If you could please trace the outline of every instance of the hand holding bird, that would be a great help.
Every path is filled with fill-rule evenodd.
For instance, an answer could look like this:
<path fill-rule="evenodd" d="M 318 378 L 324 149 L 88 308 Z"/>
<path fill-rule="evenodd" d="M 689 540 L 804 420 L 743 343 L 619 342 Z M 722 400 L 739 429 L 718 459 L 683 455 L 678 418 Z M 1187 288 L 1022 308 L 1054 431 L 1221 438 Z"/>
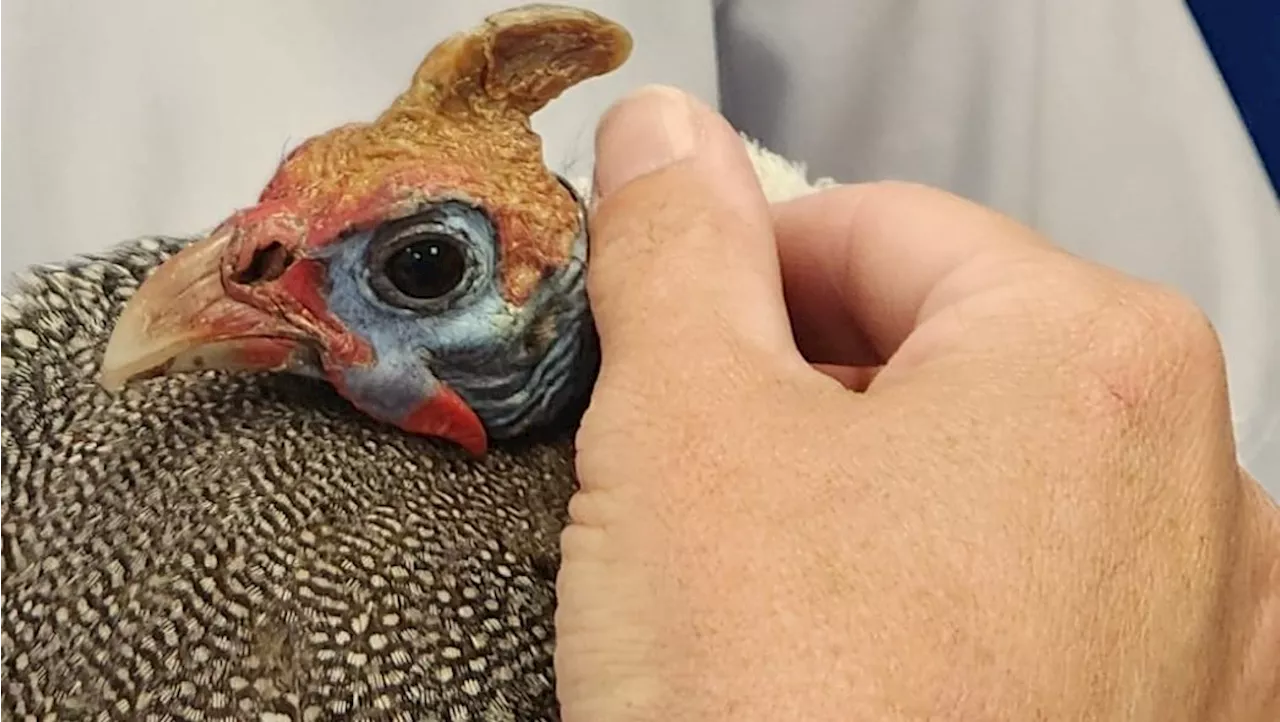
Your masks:
<path fill-rule="evenodd" d="M 625 61 L 631 40 L 617 24 L 579 9 L 532 5 L 503 13 L 433 49 L 402 96 L 373 122 L 340 127 L 296 147 L 253 204 L 193 243 L 153 238 L 35 275 L 5 312 L 4 711 L 16 716 L 358 719 L 426 715 L 447 719 L 846 719 L 852 716 L 1171 718 L 1181 712 L 1273 720 L 1280 633 L 1280 526 L 1275 508 L 1235 463 L 1217 343 L 1199 315 L 1180 298 L 1061 254 L 1022 226 L 942 193 L 894 184 L 838 188 L 769 207 L 757 181 L 783 165 L 743 143 L 716 114 L 667 89 L 612 111 L 599 136 L 596 210 L 543 165 L 527 117 L 562 90 Z M 565 419 L 595 385 L 576 449 L 565 426 L 548 441 L 496 444 Z M 425 437 L 443 437 L 471 452 L 462 455 Z M 327 384 L 360 413 L 323 394 Z"/>
<path fill-rule="evenodd" d="M 743 150 L 725 119 L 682 93 L 662 88 L 625 100 L 604 119 L 597 137 L 598 185 L 589 286 L 603 351 L 600 375 L 578 437 L 579 490 L 570 502 L 558 588 L 556 670 L 565 720 L 721 720 L 980 719 L 1275 720 L 1280 685 L 1280 511 L 1236 463 L 1220 352 L 1213 331 L 1193 305 L 1168 291 L 1070 256 L 1008 218 L 944 193 L 895 183 L 839 187 L 770 207 L 761 193 Z"/>

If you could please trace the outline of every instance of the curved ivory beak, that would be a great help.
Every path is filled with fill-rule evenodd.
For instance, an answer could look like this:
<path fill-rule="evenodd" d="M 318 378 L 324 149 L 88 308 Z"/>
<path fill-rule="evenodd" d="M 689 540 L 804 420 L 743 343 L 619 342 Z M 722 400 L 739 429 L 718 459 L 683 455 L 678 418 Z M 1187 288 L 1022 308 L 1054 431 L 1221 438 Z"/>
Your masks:
<path fill-rule="evenodd" d="M 483 423 L 456 393 L 442 383 L 404 416 L 389 415 L 360 402 L 343 381 L 342 374 L 325 374 L 314 342 L 286 320 L 228 295 L 221 271 L 230 236 L 225 234 L 201 240 L 187 247 L 158 268 L 138 289 L 118 320 L 106 347 L 99 382 L 110 391 L 119 389 L 135 378 L 203 370 L 282 371 L 324 378 L 338 385 L 338 391 L 367 413 L 412 433 L 449 439 L 476 456 L 485 454 L 488 442 Z"/>
<path fill-rule="evenodd" d="M 133 379 L 179 372 L 215 369 L 259 371 L 289 370 L 303 372 L 312 367 L 308 348 L 286 321 L 228 296 L 221 278 L 222 257 L 231 236 L 224 234 L 197 241 L 160 266 L 139 288 L 120 316 L 108 342 L 102 362 L 100 383 L 109 390 L 117 390 Z"/>

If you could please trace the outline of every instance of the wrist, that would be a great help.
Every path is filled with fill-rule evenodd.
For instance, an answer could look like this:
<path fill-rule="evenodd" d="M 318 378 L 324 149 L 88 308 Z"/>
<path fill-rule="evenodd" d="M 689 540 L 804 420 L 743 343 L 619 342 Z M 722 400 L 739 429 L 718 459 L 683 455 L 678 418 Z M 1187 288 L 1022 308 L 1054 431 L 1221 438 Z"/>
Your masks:
<path fill-rule="evenodd" d="M 1228 720 L 1280 720 L 1280 584 L 1280 507 L 1255 480 L 1245 474 L 1243 481 L 1248 490 L 1241 528 L 1244 542 L 1240 546 L 1242 558 L 1237 599 L 1241 600 L 1237 634 L 1230 645 L 1232 652 L 1229 669 L 1236 671 L 1234 676 L 1227 679 L 1212 718 Z"/>

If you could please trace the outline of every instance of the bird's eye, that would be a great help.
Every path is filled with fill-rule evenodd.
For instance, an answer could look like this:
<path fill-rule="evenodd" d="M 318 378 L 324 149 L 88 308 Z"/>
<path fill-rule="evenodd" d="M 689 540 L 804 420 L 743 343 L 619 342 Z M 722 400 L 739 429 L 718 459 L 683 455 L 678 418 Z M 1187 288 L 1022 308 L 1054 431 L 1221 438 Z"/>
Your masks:
<path fill-rule="evenodd" d="M 416 235 L 397 244 L 397 249 L 388 255 L 383 271 L 388 282 L 398 291 L 411 299 L 420 300 L 436 299 L 446 295 L 459 286 L 464 279 L 466 271 L 466 254 L 452 238 L 439 234 L 425 233 Z"/>
<path fill-rule="evenodd" d="M 400 231 L 388 230 L 373 245 L 369 266 L 371 288 L 386 302 L 402 308 L 424 310 L 437 308 L 457 296 L 457 291 L 469 282 L 471 260 L 461 240 L 442 230 L 418 227 Z"/>
<path fill-rule="evenodd" d="M 493 237 L 492 228 L 480 211 L 457 201 L 438 202 L 413 215 L 387 221 L 375 229 L 367 247 L 365 272 L 368 286 L 384 303 L 402 309 L 424 313 L 438 313 L 464 303 L 491 272 L 487 245 Z"/>

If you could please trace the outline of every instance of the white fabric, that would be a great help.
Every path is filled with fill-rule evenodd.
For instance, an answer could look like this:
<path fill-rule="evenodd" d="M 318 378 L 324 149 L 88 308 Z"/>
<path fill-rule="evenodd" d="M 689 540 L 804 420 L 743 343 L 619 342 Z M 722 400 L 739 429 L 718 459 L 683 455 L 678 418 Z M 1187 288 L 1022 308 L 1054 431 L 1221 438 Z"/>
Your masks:
<path fill-rule="evenodd" d="M 943 186 L 1016 215 L 1079 253 L 1185 290 L 1211 314 L 1225 341 L 1242 461 L 1280 496 L 1280 209 L 1191 19 L 1177 0 L 722 0 L 714 16 L 710 0 L 602 0 L 577 2 L 623 22 L 636 36 L 635 56 L 621 71 L 575 88 L 534 119 L 552 164 L 574 176 L 589 174 L 593 123 L 610 100 L 644 82 L 674 83 L 723 106 L 731 120 L 775 150 L 840 180 L 901 177 Z M 52 261 L 139 234 L 197 232 L 253 198 L 287 146 L 338 123 L 369 118 L 402 88 L 423 52 L 443 36 L 517 0 L 440 3 L 421 0 L 192 0 L 176 3 L 165 0 L 9 0 L 3 4 L 3 260 L 5 275 L 33 262 Z"/>

